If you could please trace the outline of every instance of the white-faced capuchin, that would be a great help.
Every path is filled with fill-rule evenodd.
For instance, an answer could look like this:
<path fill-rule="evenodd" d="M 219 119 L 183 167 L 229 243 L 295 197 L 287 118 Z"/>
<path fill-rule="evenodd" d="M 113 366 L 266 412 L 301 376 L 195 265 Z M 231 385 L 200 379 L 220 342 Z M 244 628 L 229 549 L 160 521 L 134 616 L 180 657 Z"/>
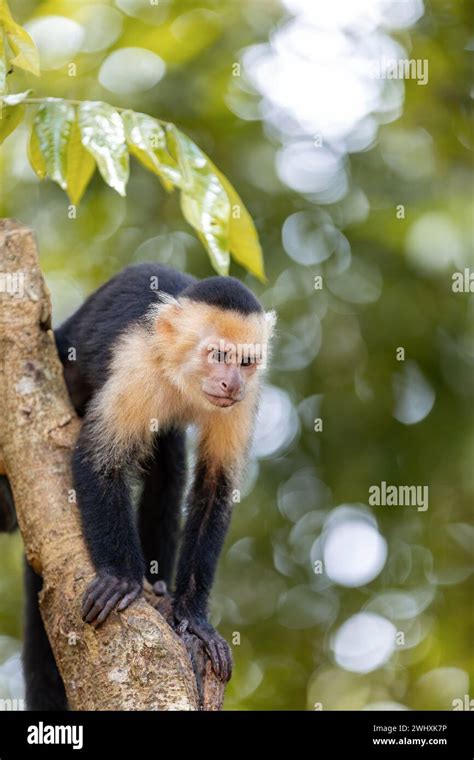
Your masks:
<path fill-rule="evenodd" d="M 83 620 L 94 625 L 102 624 L 113 610 L 122 611 L 142 594 L 143 578 L 172 587 L 180 527 L 180 511 L 186 479 L 185 432 L 193 424 L 198 432 L 196 465 L 188 496 L 172 600 L 172 621 L 179 633 L 186 629 L 201 638 L 216 673 L 224 682 L 231 676 L 232 660 L 229 646 L 207 620 L 209 595 L 232 510 L 232 496 L 248 450 L 275 316 L 264 311 L 254 295 L 235 278 L 215 276 L 201 281 L 161 265 L 149 263 L 128 267 L 100 288 L 54 333 L 70 397 L 83 422 L 72 460 L 73 477 L 85 538 L 97 574 L 83 597 Z M 67 709 L 65 694 L 39 613 L 38 598 L 42 580 L 27 566 L 27 614 L 23 657 L 27 687 L 28 709 Z M 0 490 L 0 530 L 13 526 L 11 496 L 4 478 Z M 134 470 L 143 481 L 137 516 L 133 510 L 128 476 Z"/>

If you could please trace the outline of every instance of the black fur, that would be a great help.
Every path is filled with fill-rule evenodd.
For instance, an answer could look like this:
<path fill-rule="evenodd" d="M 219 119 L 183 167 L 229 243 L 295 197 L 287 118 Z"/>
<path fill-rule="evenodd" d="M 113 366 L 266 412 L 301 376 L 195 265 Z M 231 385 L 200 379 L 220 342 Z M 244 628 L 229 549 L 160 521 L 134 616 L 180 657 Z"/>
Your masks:
<path fill-rule="evenodd" d="M 58 671 L 40 613 L 38 602 L 38 595 L 42 587 L 42 580 L 27 563 L 25 559 L 25 590 L 26 594 L 25 605 L 24 637 L 22 654 L 26 685 L 26 699 L 27 709 L 34 710 L 62 711 L 67 710 L 67 702 L 64 686 Z"/>
<path fill-rule="evenodd" d="M 80 406 L 84 407 L 92 394 L 105 382 L 108 372 L 108 366 L 114 344 L 121 333 L 144 316 L 151 304 L 158 302 L 156 290 L 151 287 L 157 279 L 159 290 L 177 297 L 184 289 L 194 282 L 194 278 L 171 269 L 161 264 L 144 263 L 127 267 L 92 294 L 76 312 L 54 332 L 61 360 L 66 368 L 72 363 L 75 372 L 73 385 L 68 387 L 72 396 L 82 393 Z M 76 351 L 76 361 L 68 362 L 68 351 L 72 346 Z M 68 384 L 68 374 L 66 369 L 65 378 Z"/>
<path fill-rule="evenodd" d="M 218 560 L 231 518 L 231 482 L 225 471 L 215 472 L 207 461 L 201 460 L 197 466 L 193 486 L 189 495 L 187 507 L 188 513 L 179 560 L 173 608 L 174 617 L 179 624 L 178 630 L 188 630 L 195 634 L 203 643 L 211 659 L 214 670 L 218 677 L 225 682 L 230 678 L 232 670 L 232 655 L 228 644 L 207 621 L 209 594 L 214 578 Z"/>
<path fill-rule="evenodd" d="M 262 306 L 251 292 L 237 279 L 230 277 L 215 276 L 194 283 L 185 289 L 182 295 L 192 300 L 225 309 L 238 311 L 240 313 L 245 315 L 263 312 Z"/>
<path fill-rule="evenodd" d="M 193 485 L 188 498 L 187 507 L 188 517 L 186 522 L 176 580 L 175 603 L 184 617 L 195 618 L 200 621 L 205 621 L 207 617 L 209 593 L 213 583 L 217 563 L 231 518 L 231 484 L 225 473 L 221 471 L 216 474 L 212 473 L 205 461 L 200 461 L 197 466 Z"/>
<path fill-rule="evenodd" d="M 96 291 L 55 333 L 59 355 L 64 366 L 64 377 L 75 409 L 85 419 L 72 460 L 74 481 L 86 542 L 98 576 L 95 589 L 89 588 L 84 600 L 84 618 L 92 623 L 106 591 L 111 604 L 118 590 L 125 588 L 129 604 L 146 573 L 150 581 L 163 580 L 169 585 L 172 581 L 178 536 L 180 508 L 185 480 L 184 431 L 172 430 L 156 439 L 152 456 L 145 471 L 137 524 L 133 513 L 125 468 L 97 474 L 88 456 L 87 404 L 107 379 L 112 349 L 118 337 L 146 314 L 150 305 L 157 302 L 156 288 L 176 297 L 182 294 L 193 300 L 246 314 L 262 311 L 260 304 L 246 288 L 233 278 L 215 277 L 199 282 L 190 276 L 158 264 L 139 264 L 127 268 Z M 208 599 L 219 555 L 230 519 L 230 482 L 224 472 L 213 475 L 206 462 L 199 462 L 188 501 L 188 515 L 181 550 L 174 603 L 176 622 L 182 621 L 204 641 L 216 670 L 224 679 L 230 676 L 231 658 L 228 646 L 206 621 Z M 66 709 L 64 687 L 59 676 L 39 612 L 37 598 L 42 580 L 26 567 L 27 610 L 23 657 L 27 687 L 27 708 L 32 709 Z M 0 530 L 11 529 L 13 504 L 7 480 L 0 479 Z M 158 560 L 159 576 L 150 573 L 150 562 Z M 75 348 L 75 358 L 68 353 Z"/>
<path fill-rule="evenodd" d="M 125 579 L 141 581 L 144 574 L 144 565 L 125 472 L 121 470 L 98 474 L 88 461 L 88 457 L 84 450 L 84 442 L 87 437 L 87 424 L 82 429 L 72 459 L 73 479 L 81 514 L 83 530 L 88 548 L 95 567 L 98 572 L 109 573 Z"/>
<path fill-rule="evenodd" d="M 152 584 L 161 579 L 170 588 L 172 583 L 180 523 L 180 511 L 186 476 L 185 434 L 181 431 L 172 430 L 167 433 L 157 437 L 154 446 L 153 455 L 145 471 L 143 488 L 139 505 L 139 531 L 142 549 L 145 561 L 145 575 Z M 158 575 L 152 573 L 150 569 L 151 563 L 158 560 Z"/>
<path fill-rule="evenodd" d="M 0 475 L 0 532 L 13 532 L 17 526 L 17 522 L 13 496 L 8 479 L 5 475 Z"/>

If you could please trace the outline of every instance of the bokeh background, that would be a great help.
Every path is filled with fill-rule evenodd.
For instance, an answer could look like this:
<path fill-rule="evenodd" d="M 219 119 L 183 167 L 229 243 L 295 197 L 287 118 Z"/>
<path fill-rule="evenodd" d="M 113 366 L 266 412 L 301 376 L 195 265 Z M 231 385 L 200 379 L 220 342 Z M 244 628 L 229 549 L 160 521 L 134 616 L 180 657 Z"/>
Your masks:
<path fill-rule="evenodd" d="M 258 422 L 253 454 L 220 567 L 213 605 L 213 620 L 229 641 L 234 637 L 235 674 L 226 693 L 226 709 L 451 709 L 470 693 L 474 633 L 472 584 L 474 529 L 470 523 L 473 487 L 473 367 L 472 294 L 452 291 L 452 274 L 473 266 L 472 85 L 470 76 L 474 46 L 473 5 L 467 0 L 330 0 L 186 0 L 92 2 L 12 0 L 11 10 L 34 38 L 41 53 L 42 79 L 14 74 L 11 90 L 35 89 L 34 95 L 103 100 L 175 122 L 201 146 L 234 184 L 256 221 L 264 250 L 268 283 L 264 286 L 234 264 L 232 270 L 280 315 L 273 362 Z M 89 292 L 130 262 L 155 259 L 202 277 L 213 274 L 206 253 L 180 213 L 177 195 L 166 195 L 155 177 L 134 161 L 126 198 L 120 197 L 96 175 L 73 219 L 68 218 L 68 199 L 54 183 L 38 181 L 26 160 L 26 125 L 9 136 L 0 152 L 1 182 L 0 214 L 18 218 L 35 229 L 58 323 L 74 310 Z M 0 536 L 0 697 L 21 697 L 21 543 L 19 537 Z M 414 506 L 368 506 L 369 487 L 381 484 L 429 486 L 429 509 L 422 512 Z M 408 58 L 427 64 L 428 80 L 383 78 L 390 61 Z M 405 361 L 397 360 L 397 348 L 405 349 Z M 322 290 L 314 287 L 318 274 L 323 278 Z"/>

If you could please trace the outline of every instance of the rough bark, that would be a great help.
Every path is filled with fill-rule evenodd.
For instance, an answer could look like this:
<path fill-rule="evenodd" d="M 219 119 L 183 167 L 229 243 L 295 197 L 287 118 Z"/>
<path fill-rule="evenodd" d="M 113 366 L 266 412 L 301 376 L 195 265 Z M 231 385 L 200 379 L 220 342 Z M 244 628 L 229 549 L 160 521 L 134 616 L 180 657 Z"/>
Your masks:
<path fill-rule="evenodd" d="M 197 646 L 194 637 L 181 640 L 153 606 L 153 594 L 149 594 L 121 613 L 115 613 L 97 630 L 81 622 L 80 600 L 94 573 L 83 539 L 70 476 L 70 456 L 80 425 L 68 398 L 51 328 L 51 307 L 49 294 L 40 271 L 36 244 L 32 231 L 12 220 L 0 220 L 0 335 L 0 470 L 7 473 L 14 494 L 19 524 L 29 562 L 43 577 L 44 585 L 40 601 L 41 614 L 65 685 L 70 706 L 74 710 L 170 710 L 221 709 L 223 688 L 216 680 L 201 650 L 192 666 L 189 654 Z M 9 274 L 21 275 L 23 293 L 17 296 L 4 291 Z"/>

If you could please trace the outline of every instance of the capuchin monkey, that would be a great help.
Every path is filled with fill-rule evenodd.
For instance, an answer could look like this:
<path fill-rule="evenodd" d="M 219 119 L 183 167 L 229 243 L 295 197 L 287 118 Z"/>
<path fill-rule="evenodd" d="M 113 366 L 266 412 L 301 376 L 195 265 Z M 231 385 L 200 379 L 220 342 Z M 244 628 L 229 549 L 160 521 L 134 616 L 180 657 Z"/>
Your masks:
<path fill-rule="evenodd" d="M 232 659 L 229 646 L 208 621 L 208 602 L 218 559 L 231 518 L 233 489 L 237 487 L 249 445 L 275 317 L 273 312 L 266 313 L 252 293 L 235 278 L 215 276 L 201 281 L 159 264 L 145 263 L 128 267 L 96 291 L 54 334 L 71 401 L 84 422 L 72 458 L 73 480 L 86 543 L 96 572 L 82 599 L 83 621 L 98 627 L 113 612 L 122 611 L 142 594 L 144 577 L 161 588 L 172 588 L 180 527 L 180 509 L 186 482 L 185 432 L 189 425 L 197 427 L 197 451 L 193 479 L 187 496 L 185 521 L 171 602 L 171 621 L 179 634 L 187 630 L 201 639 L 217 676 L 225 682 L 231 677 Z M 38 598 L 42 580 L 27 566 L 27 610 L 23 659 L 27 686 L 28 709 L 67 709 L 65 694 L 39 613 Z M 15 515 L 6 478 L 0 480 L 0 529 L 12 529 Z M 132 506 L 129 473 L 138 474 L 143 484 L 136 515 Z M 151 572 L 158 562 L 158 574 Z"/>

